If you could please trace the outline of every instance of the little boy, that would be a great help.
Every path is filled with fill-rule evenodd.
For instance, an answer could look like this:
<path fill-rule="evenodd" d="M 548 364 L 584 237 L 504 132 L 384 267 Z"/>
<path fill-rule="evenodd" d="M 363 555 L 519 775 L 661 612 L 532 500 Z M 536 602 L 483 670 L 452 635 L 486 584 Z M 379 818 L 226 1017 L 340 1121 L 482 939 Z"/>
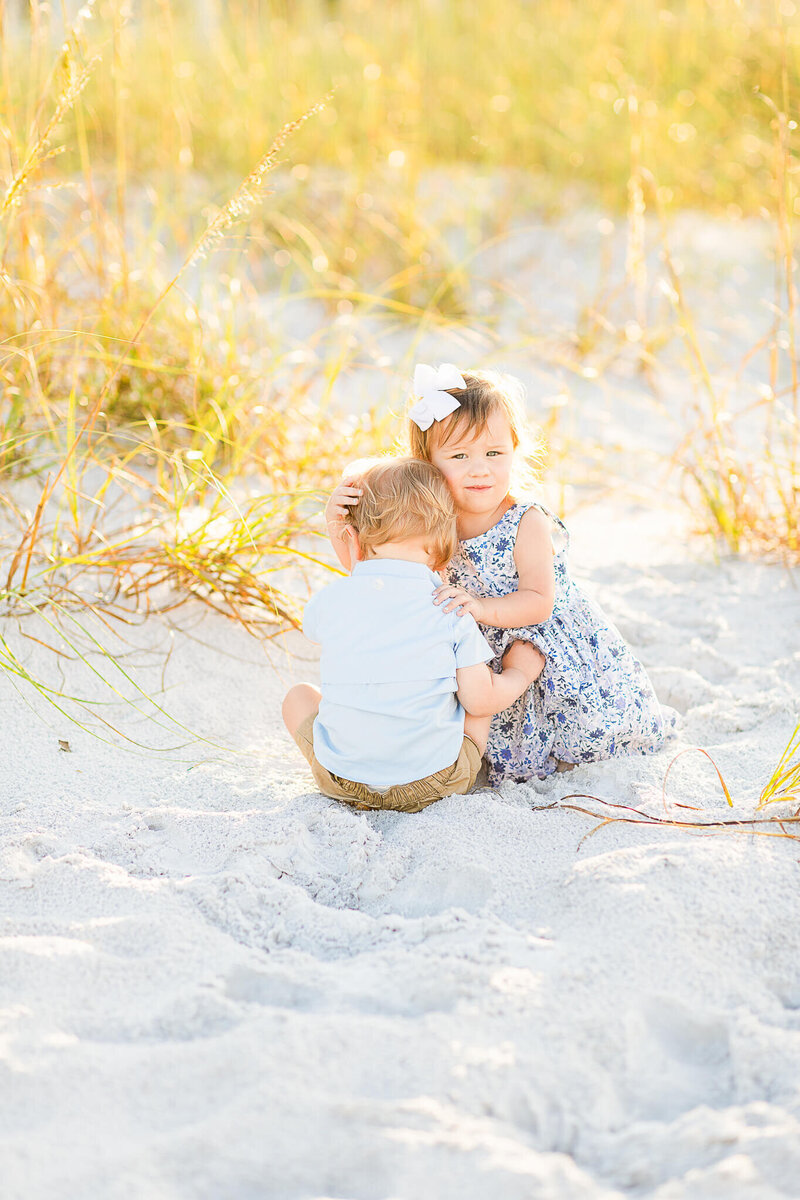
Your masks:
<path fill-rule="evenodd" d="M 363 496 L 348 510 L 342 534 L 349 553 L 351 574 L 327 586 L 306 604 L 303 626 L 306 636 L 321 644 L 321 691 L 309 684 L 296 684 L 286 695 L 282 709 L 285 724 L 305 756 L 320 792 L 361 809 L 393 809 L 415 813 L 445 795 L 468 792 L 475 782 L 487 741 L 491 716 L 512 704 L 530 685 L 542 666 L 535 647 L 517 641 L 505 652 L 503 672 L 495 675 L 486 664 L 494 655 L 472 616 L 447 613 L 433 603 L 433 591 L 442 584 L 437 572 L 450 560 L 457 544 L 455 511 L 446 481 L 435 466 L 417 459 L 390 459 L 367 468 L 358 482 Z"/>

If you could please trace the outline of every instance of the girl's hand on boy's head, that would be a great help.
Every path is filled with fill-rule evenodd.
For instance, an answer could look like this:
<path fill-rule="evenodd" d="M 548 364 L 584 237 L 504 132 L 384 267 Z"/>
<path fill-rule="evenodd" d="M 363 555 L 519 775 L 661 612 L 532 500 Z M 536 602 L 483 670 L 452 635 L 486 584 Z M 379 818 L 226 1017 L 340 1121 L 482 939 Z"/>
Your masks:
<path fill-rule="evenodd" d="M 341 527 L 350 507 L 358 503 L 363 492 L 357 485 L 357 479 L 345 479 L 335 488 L 328 501 L 325 511 L 325 517 L 327 525 Z"/>
<path fill-rule="evenodd" d="M 359 480 L 354 477 L 345 477 L 332 493 L 325 508 L 325 520 L 329 539 L 339 561 L 348 571 L 352 571 L 354 562 L 353 551 L 354 547 L 346 541 L 347 531 L 352 528 L 346 520 L 349 508 L 358 502 L 363 492 L 357 485 Z M 354 557 L 358 559 L 358 552 Z"/>
<path fill-rule="evenodd" d="M 483 620 L 485 609 L 485 602 L 469 593 L 463 588 L 451 585 L 444 585 L 434 590 L 434 604 L 443 606 L 442 611 L 446 613 L 456 610 L 459 616 L 469 613 L 479 622 Z"/>

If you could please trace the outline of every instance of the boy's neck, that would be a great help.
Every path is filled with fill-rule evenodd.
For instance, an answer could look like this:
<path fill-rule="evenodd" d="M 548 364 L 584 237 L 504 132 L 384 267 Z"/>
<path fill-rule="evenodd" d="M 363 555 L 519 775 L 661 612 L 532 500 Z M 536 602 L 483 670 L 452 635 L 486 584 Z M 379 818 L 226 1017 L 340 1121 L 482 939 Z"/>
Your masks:
<path fill-rule="evenodd" d="M 385 543 L 378 547 L 373 548 L 370 558 L 362 561 L 369 561 L 373 559 L 393 559 L 423 564 L 433 571 L 433 559 L 423 539 L 406 539 L 397 541 Z"/>

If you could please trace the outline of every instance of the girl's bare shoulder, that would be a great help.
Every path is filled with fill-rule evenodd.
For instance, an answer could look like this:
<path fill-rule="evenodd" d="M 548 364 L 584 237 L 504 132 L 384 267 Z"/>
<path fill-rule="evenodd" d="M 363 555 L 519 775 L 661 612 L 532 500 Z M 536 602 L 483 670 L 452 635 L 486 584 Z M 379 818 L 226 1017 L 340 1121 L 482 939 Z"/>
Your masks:
<path fill-rule="evenodd" d="M 552 524 L 548 515 L 536 506 L 530 506 L 520 519 L 514 551 L 514 557 L 519 567 L 544 556 L 551 557 L 553 553 Z"/>
<path fill-rule="evenodd" d="M 518 536 L 529 537 L 550 537 L 552 529 L 551 519 L 542 509 L 535 505 L 531 505 L 520 519 L 518 529 Z"/>

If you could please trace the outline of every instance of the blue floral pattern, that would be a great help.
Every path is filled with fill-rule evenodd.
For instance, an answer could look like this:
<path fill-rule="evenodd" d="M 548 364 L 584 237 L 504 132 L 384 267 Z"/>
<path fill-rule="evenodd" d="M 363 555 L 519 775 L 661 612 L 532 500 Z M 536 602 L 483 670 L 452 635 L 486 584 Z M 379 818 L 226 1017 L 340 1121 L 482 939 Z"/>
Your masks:
<path fill-rule="evenodd" d="M 628 754 L 648 754 L 661 749 L 675 722 L 674 712 L 663 712 L 644 669 L 599 606 L 583 594 L 568 574 L 566 558 L 570 536 L 561 520 L 540 504 L 515 504 L 487 533 L 462 541 L 447 569 L 448 581 L 480 597 L 500 597 L 518 590 L 514 550 L 520 521 L 529 507 L 539 508 L 553 525 L 555 600 L 552 616 L 542 624 L 515 629 L 480 626 L 496 656 L 489 666 L 500 671 L 502 654 L 513 640 L 526 640 L 537 646 L 548 660 L 540 678 L 512 706 L 493 717 L 486 754 L 490 784 L 548 777 L 560 762 L 583 763 Z"/>

